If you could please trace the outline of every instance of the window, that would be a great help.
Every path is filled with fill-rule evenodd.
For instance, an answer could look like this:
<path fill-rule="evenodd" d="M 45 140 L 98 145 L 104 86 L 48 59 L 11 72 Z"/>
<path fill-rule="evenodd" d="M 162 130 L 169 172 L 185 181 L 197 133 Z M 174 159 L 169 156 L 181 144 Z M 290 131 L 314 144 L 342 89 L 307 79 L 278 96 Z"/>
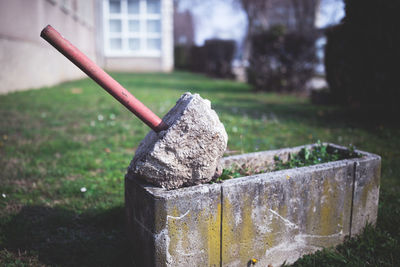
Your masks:
<path fill-rule="evenodd" d="M 161 18 L 161 0 L 104 0 L 104 20 L 105 54 L 108 56 L 161 56 L 161 33 L 162 29 Z"/>

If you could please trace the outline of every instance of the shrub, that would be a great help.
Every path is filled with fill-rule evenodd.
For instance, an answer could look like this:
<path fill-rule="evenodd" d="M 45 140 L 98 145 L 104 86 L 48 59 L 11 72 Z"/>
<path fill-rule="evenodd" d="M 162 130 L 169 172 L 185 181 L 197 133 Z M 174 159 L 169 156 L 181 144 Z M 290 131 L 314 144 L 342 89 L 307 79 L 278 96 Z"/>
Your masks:
<path fill-rule="evenodd" d="M 253 85 L 256 90 L 269 91 L 287 91 L 304 90 L 307 81 L 311 78 L 314 73 L 315 65 L 317 62 L 315 46 L 315 34 L 301 34 L 294 32 L 286 32 L 284 27 L 277 25 L 266 31 L 256 34 L 251 37 L 251 51 L 249 59 L 249 66 L 247 70 L 248 78 L 249 83 Z"/>
<path fill-rule="evenodd" d="M 174 48 L 174 67 L 177 69 L 181 69 L 185 70 L 189 69 L 189 65 L 190 47 L 187 46 L 177 45 Z"/>
<path fill-rule="evenodd" d="M 194 45 L 186 46 L 176 45 L 174 48 L 174 65 L 176 69 L 186 70 L 195 72 L 206 73 L 206 56 L 204 46 L 198 46 Z"/>
<path fill-rule="evenodd" d="M 396 80 L 400 75 L 398 66 L 400 61 L 400 38 L 397 27 L 397 17 L 400 10 L 400 2 L 396 0 L 381 1 L 377 0 L 345 0 L 346 13 L 342 23 L 327 30 L 327 44 L 325 48 L 325 65 L 327 80 L 331 91 L 336 101 L 345 104 L 349 104 L 353 106 L 384 108 L 388 110 L 399 109 L 398 101 L 399 87 Z"/>
<path fill-rule="evenodd" d="M 179 69 L 184 69 L 195 72 L 205 73 L 210 76 L 222 78 L 232 78 L 233 76 L 231 64 L 235 53 L 235 41 L 231 40 L 222 40 L 215 39 L 211 40 L 207 40 L 204 46 L 195 46 L 195 45 L 187 47 L 181 46 L 175 46 L 174 53 L 175 51 L 175 67 Z"/>
<path fill-rule="evenodd" d="M 205 71 L 205 64 L 206 66 L 205 60 L 206 56 L 204 47 L 202 46 L 195 46 L 195 45 L 190 47 L 190 49 L 188 61 L 189 70 L 191 71 L 204 73 Z"/>
<path fill-rule="evenodd" d="M 226 40 L 212 39 L 205 42 L 204 48 L 206 57 L 205 60 L 205 71 L 208 75 L 223 78 L 233 78 L 232 67 L 232 61 L 234 56 L 235 50 L 235 41 L 231 40 Z"/>

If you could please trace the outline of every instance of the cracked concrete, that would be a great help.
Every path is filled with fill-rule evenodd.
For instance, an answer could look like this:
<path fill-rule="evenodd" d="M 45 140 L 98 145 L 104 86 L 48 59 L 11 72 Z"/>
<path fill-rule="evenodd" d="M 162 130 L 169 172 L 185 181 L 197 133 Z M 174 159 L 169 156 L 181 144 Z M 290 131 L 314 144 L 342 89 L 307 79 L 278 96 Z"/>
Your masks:
<path fill-rule="evenodd" d="M 366 223 L 376 223 L 379 194 L 380 157 L 366 152 L 358 151 L 363 157 L 268 173 L 228 180 L 220 184 L 207 184 L 167 191 L 144 183 L 140 179 L 130 176 L 125 177 L 126 205 L 129 235 L 134 247 L 133 250 L 138 266 L 186 266 L 190 264 L 194 266 L 245 266 L 251 258 L 256 258 L 259 266 L 278 266 L 284 262 L 291 263 L 303 255 L 341 243 L 347 235 L 353 236 L 361 232 Z M 251 163 L 255 166 L 262 164 L 273 164 L 273 155 L 278 154 L 283 158 L 289 153 L 299 151 L 301 147 L 245 154 L 222 159 L 221 164 L 227 167 L 233 164 Z M 345 149 L 339 146 L 329 145 L 339 149 Z"/>

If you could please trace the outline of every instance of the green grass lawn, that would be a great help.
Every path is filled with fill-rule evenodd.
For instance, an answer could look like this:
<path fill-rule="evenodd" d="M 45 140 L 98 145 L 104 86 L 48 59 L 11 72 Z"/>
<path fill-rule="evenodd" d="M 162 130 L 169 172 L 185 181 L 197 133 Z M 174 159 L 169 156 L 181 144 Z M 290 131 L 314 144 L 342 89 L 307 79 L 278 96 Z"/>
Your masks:
<path fill-rule="evenodd" d="M 91 80 L 85 79 L 48 88 L 8 94 L 0 96 L 0 266 L 19 266 L 53 265 L 68 266 L 130 266 L 127 240 L 124 233 L 124 186 L 123 181 L 124 175 L 136 148 L 149 129 Z M 335 249 L 328 249 L 300 259 L 295 266 L 365 266 L 400 266 L 400 123 L 378 115 L 332 106 L 312 106 L 307 99 L 290 95 L 255 93 L 245 84 L 222 80 L 217 80 L 190 73 L 176 72 L 172 74 L 113 74 L 115 78 L 161 117 L 168 111 L 183 92 L 188 91 L 200 93 L 202 97 L 210 99 L 229 135 L 228 152 L 232 154 L 273 149 L 312 143 L 318 140 L 344 145 L 354 144 L 357 148 L 382 155 L 382 173 L 379 215 L 377 228 L 367 228 L 364 234 L 357 239 L 352 239 Z"/>

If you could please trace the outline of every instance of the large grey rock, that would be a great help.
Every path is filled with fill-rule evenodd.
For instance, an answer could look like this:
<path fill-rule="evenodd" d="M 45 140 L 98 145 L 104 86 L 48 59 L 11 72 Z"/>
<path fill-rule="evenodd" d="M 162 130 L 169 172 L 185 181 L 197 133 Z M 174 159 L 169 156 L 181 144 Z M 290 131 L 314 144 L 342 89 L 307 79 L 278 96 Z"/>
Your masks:
<path fill-rule="evenodd" d="M 149 132 L 139 146 L 133 159 L 128 169 L 128 176 L 134 176 L 139 177 L 154 185 L 169 189 L 174 189 L 179 187 L 199 184 L 209 182 L 215 174 L 220 159 L 226 149 L 228 137 L 224 127 L 220 121 L 215 111 L 211 109 L 210 101 L 203 99 L 198 94 L 184 93 L 173 108 L 167 113 L 163 119 L 170 127 L 167 130 L 157 133 L 153 131 Z"/>

